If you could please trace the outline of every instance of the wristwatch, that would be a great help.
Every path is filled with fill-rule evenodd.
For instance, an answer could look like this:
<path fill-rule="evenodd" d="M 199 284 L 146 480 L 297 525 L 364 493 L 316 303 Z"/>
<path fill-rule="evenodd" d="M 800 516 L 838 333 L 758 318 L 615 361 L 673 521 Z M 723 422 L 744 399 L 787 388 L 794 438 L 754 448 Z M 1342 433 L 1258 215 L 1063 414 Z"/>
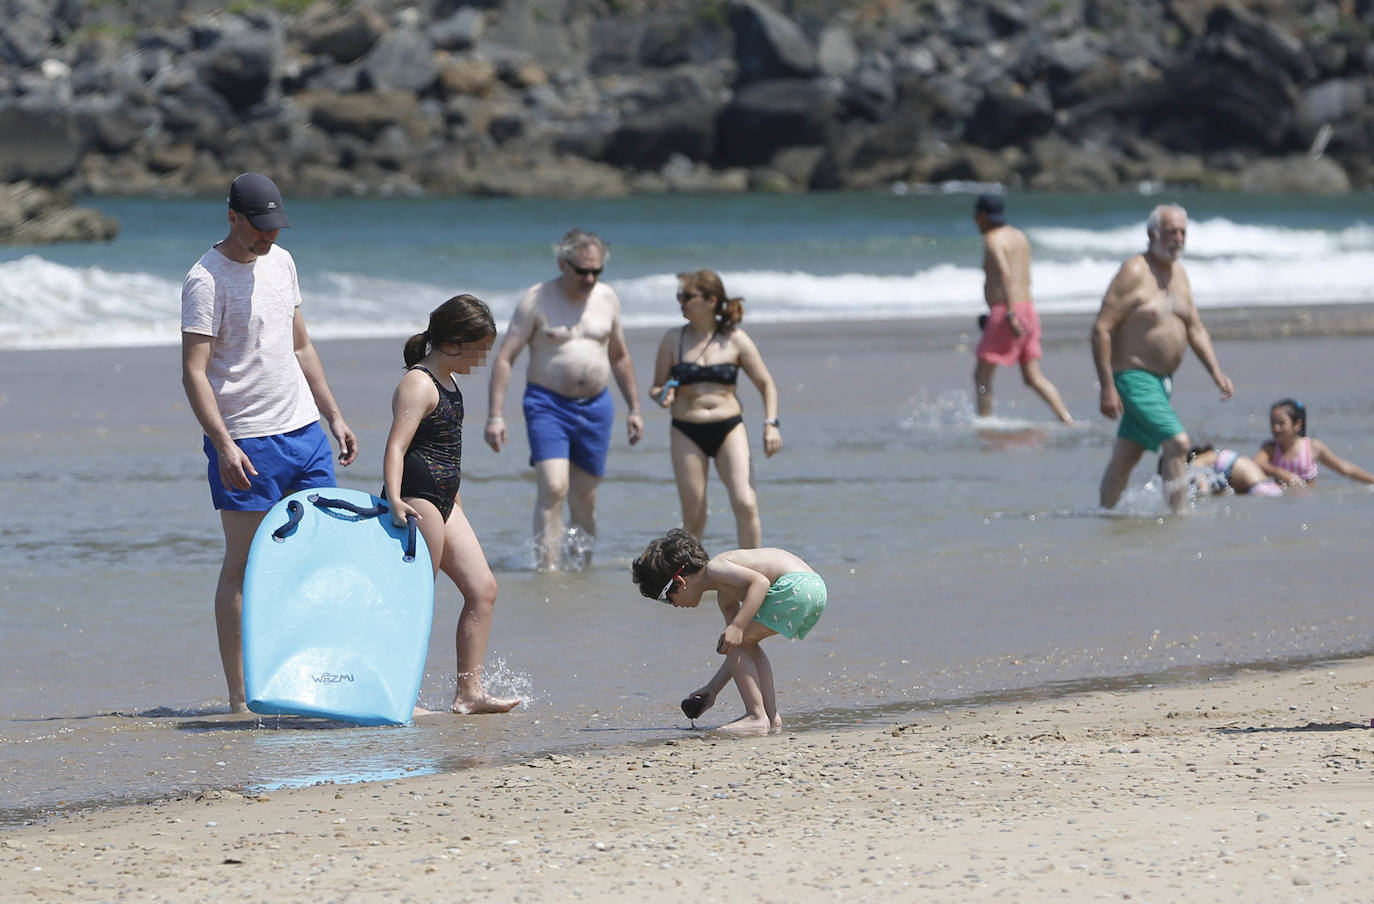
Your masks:
<path fill-rule="evenodd" d="M 764 419 L 764 426 L 772 426 L 780 429 L 780 418 L 773 418 L 769 419 Z"/>

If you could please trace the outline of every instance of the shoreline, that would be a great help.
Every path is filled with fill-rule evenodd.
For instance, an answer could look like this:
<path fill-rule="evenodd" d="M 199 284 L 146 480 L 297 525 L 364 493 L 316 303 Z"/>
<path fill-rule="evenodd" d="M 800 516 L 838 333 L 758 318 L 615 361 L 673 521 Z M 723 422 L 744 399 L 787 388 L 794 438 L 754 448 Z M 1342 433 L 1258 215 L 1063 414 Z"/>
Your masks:
<path fill-rule="evenodd" d="M 128 896 L 209 902 L 233 893 L 280 902 L 363 899 L 399 892 L 429 900 L 442 893 L 462 900 L 727 900 L 744 888 L 766 901 L 960 899 L 974 891 L 982 898 L 1094 900 L 1102 897 L 1214 901 L 1225 891 L 1245 901 L 1354 900 L 1367 893 L 1374 798 L 1368 782 L 1370 716 L 1374 709 L 1374 656 L 1279 671 L 1240 670 L 1232 675 L 1129 690 L 1098 690 L 976 706 L 917 707 L 893 724 L 797 731 L 741 740 L 703 732 L 637 745 L 370 783 L 314 786 L 248 795 L 222 789 L 177 799 L 70 813 L 0 832 L 0 858 L 10 893 L 42 900 L 111 900 Z"/>
<path fill-rule="evenodd" d="M 1239 341 L 1306 337 L 1374 335 L 1374 302 L 1339 302 L 1322 304 L 1201 308 L 1205 323 L 1214 340 Z M 971 302 L 968 315 L 861 319 L 836 318 L 796 321 L 746 320 L 745 327 L 751 334 L 790 337 L 841 331 L 862 337 L 891 335 L 896 330 L 908 330 L 920 349 L 945 349 L 963 346 L 977 334 L 975 319 L 981 309 Z M 1087 336 L 1096 312 L 1040 312 L 1043 345 L 1059 347 L 1087 342 Z M 0 345 L 0 354 L 44 354 L 58 351 L 117 352 L 128 350 L 174 348 L 179 341 L 175 329 L 167 340 L 111 345 L 46 346 Z M 311 336 L 315 344 L 396 343 L 407 338 L 403 333 L 362 336 Z M 626 327 L 625 331 L 632 344 L 651 344 L 675 324 Z"/>
<path fill-rule="evenodd" d="M 1036 702 L 1062 700 L 1093 693 L 1128 694 L 1148 689 L 1180 687 L 1200 682 L 1225 681 L 1247 674 L 1282 674 L 1367 659 L 1374 663 L 1374 651 L 1352 651 L 1320 656 L 1239 663 L 1179 665 L 1160 671 L 1068 679 L 976 692 L 964 696 L 894 702 L 827 710 L 822 714 L 805 711 L 794 714 L 783 733 L 807 735 L 850 732 L 860 722 L 875 730 L 938 710 L 1008 708 Z M 299 791 L 311 785 L 267 779 L 219 787 L 201 786 L 172 789 L 161 794 L 74 802 L 51 808 L 35 808 L 29 816 L 16 811 L 0 812 L 0 835 L 18 829 L 48 825 L 67 818 L 158 805 L 216 793 L 255 795 L 265 788 L 271 793 Z M 346 731 L 368 729 L 339 721 L 308 717 L 272 716 L 215 710 L 155 714 L 204 731 L 253 729 L 268 737 L 280 731 Z M 589 757 L 616 750 L 627 752 L 657 745 L 655 741 L 636 740 L 607 745 L 596 741 L 544 750 L 526 748 L 488 755 L 461 770 L 505 767 L 527 761 L 533 756 Z M 398 780 L 394 778 L 322 779 L 314 783 L 348 788 Z M 429 710 L 410 726 L 432 724 L 452 717 L 442 710 Z M 715 734 L 694 724 L 693 730 L 681 725 L 674 730 L 731 740 L 730 733 Z M 116 711 L 104 714 L 124 718 L 146 718 L 147 713 Z M 405 767 L 416 776 L 433 776 L 439 772 L 421 767 Z M 734 703 L 727 686 L 721 706 L 727 711 Z M 829 725 L 839 713 L 840 726 Z"/>

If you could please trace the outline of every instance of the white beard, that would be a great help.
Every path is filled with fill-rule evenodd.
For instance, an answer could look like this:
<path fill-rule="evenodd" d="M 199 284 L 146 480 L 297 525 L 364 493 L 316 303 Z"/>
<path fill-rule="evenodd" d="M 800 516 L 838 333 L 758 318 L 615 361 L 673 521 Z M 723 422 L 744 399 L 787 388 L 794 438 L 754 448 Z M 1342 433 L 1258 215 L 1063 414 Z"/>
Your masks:
<path fill-rule="evenodd" d="M 1177 252 L 1171 252 L 1165 247 L 1161 241 L 1156 238 L 1151 238 L 1149 245 L 1149 252 L 1161 260 L 1172 262 L 1178 260 L 1184 249 L 1180 247 Z"/>

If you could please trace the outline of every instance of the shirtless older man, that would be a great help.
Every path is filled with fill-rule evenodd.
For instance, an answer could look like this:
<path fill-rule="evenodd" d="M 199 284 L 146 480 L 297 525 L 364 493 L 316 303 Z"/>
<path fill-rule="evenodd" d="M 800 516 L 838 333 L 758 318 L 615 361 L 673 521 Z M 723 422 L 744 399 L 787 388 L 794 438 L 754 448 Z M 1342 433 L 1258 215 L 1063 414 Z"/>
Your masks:
<path fill-rule="evenodd" d="M 555 248 L 560 277 L 532 286 L 519 302 L 491 368 L 486 442 L 498 453 L 508 438 L 502 411 L 514 361 L 528 344 L 530 351 L 523 405 L 531 453 L 538 480 L 538 496 L 534 507 L 533 530 L 540 570 L 558 569 L 563 536 L 563 505 L 568 502 L 571 525 L 593 542 L 596 534 L 595 507 L 597 488 L 605 469 L 615 411 L 607 385 L 612 374 L 629 407 L 627 426 L 629 443 L 637 444 L 643 433 L 634 369 L 622 327 L 619 300 L 612 288 L 598 281 L 609 255 L 604 243 L 595 234 L 572 229 Z M 591 560 L 590 546 L 581 551 L 582 566 Z"/>
<path fill-rule="evenodd" d="M 1061 422 L 1073 423 L 1055 387 L 1041 372 L 1040 322 L 1031 298 L 1030 245 L 1023 231 L 1006 223 L 1004 200 L 996 194 L 982 194 L 976 200 L 974 219 L 984 239 L 985 300 L 989 310 L 977 351 L 974 375 L 977 411 L 981 418 L 992 414 L 992 379 L 997 365 L 1020 364 L 1024 383 L 1043 398 Z"/>
<path fill-rule="evenodd" d="M 1145 450 L 1161 450 L 1161 470 L 1170 507 L 1177 512 L 1186 499 L 1186 460 L 1190 440 L 1171 404 L 1172 378 L 1189 344 L 1226 399 L 1233 395 L 1232 383 L 1219 367 L 1208 333 L 1195 306 L 1186 272 L 1178 260 L 1186 244 L 1187 214 L 1181 206 L 1161 205 L 1152 211 L 1147 223 L 1148 250 L 1127 260 L 1110 283 L 1091 331 L 1094 361 L 1101 386 L 1100 409 L 1108 419 L 1122 419 L 1115 445 L 1100 485 L 1100 505 L 1109 509 L 1117 503 L 1133 468 Z"/>

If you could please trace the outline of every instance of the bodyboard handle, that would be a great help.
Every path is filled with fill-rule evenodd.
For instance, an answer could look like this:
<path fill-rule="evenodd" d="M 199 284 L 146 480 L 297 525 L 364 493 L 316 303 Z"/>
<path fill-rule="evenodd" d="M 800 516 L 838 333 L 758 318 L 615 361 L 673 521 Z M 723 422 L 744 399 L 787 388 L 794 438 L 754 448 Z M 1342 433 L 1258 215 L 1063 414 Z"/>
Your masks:
<path fill-rule="evenodd" d="M 280 543 L 293 533 L 303 517 L 304 509 L 298 500 L 290 500 L 287 505 L 288 520 L 281 526 L 272 532 L 272 539 L 276 542 Z"/>
<path fill-rule="evenodd" d="M 376 517 L 388 511 L 387 505 L 380 501 L 373 507 L 362 507 L 343 499 L 337 499 L 321 496 L 317 494 L 313 494 L 307 497 L 309 501 L 317 507 L 327 511 L 331 509 L 341 509 L 362 518 Z"/>

